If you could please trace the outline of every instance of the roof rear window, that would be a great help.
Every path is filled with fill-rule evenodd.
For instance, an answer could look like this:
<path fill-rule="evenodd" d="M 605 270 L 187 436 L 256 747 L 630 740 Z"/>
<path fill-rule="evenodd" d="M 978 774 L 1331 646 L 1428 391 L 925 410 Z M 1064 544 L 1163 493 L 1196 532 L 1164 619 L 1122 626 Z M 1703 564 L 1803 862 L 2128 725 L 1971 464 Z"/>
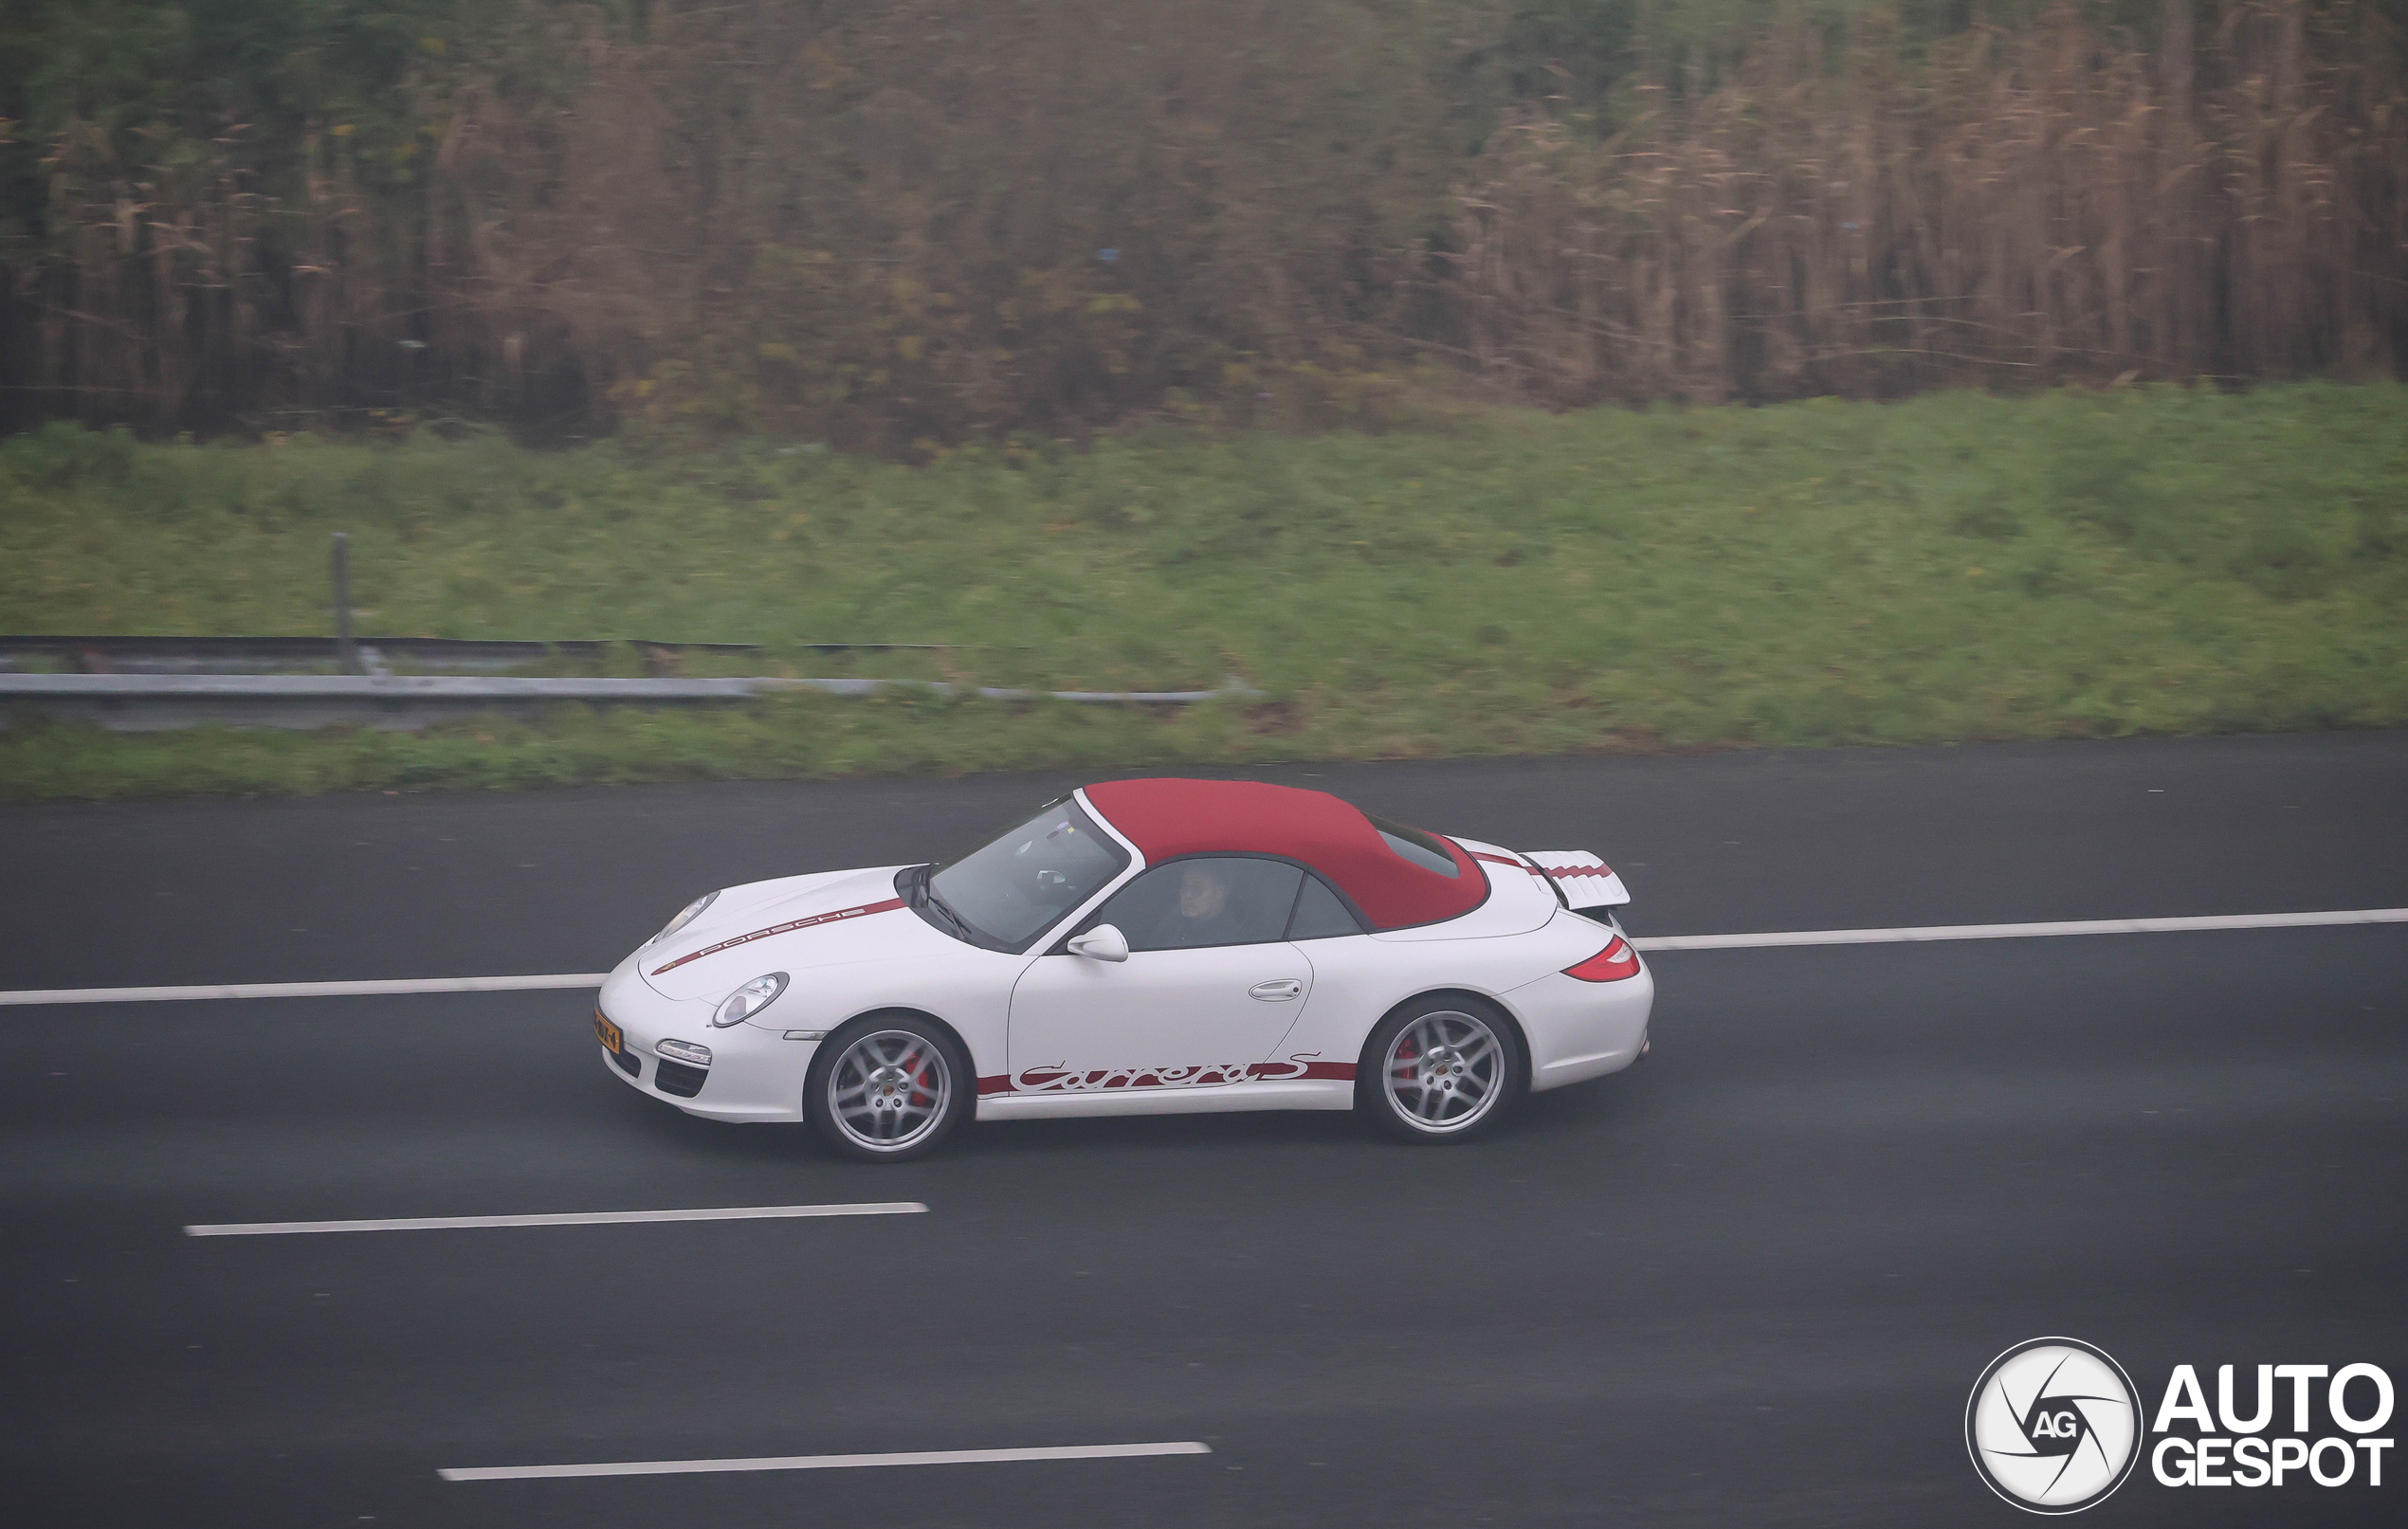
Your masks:
<path fill-rule="evenodd" d="M 1435 837 L 1421 830 L 1366 812 L 1366 817 L 1391 849 L 1412 864 L 1453 879 L 1460 874 L 1456 860 Z"/>

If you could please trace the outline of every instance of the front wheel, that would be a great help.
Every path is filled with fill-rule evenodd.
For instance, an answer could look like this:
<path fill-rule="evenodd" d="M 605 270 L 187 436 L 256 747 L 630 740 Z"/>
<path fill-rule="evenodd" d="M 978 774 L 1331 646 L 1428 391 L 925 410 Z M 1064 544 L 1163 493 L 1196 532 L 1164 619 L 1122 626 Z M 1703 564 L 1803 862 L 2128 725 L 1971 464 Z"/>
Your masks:
<path fill-rule="evenodd" d="M 846 1026 L 822 1044 L 808 1073 L 805 1114 L 823 1140 L 842 1154 L 862 1160 L 890 1162 L 915 1158 L 934 1149 L 974 1109 L 976 1084 L 969 1063 L 958 1042 L 939 1026 L 918 1015 L 869 1015 Z"/>
<path fill-rule="evenodd" d="M 1416 1001 L 1391 1014 L 1373 1031 L 1358 1072 L 1358 1102 L 1387 1134 L 1414 1142 L 1433 1143 L 1468 1139 L 1489 1128 L 1509 1107 L 1522 1085 L 1523 1058 L 1514 1028 L 1484 1005 L 1466 998 L 1439 997 Z"/>

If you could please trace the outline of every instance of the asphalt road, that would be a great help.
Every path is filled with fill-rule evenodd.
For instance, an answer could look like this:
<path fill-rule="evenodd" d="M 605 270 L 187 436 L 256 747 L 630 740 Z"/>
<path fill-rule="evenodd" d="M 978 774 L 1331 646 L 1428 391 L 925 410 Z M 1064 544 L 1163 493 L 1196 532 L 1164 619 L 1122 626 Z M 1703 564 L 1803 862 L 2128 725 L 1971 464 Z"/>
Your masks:
<path fill-rule="evenodd" d="M 1976 1481 L 1961 1435 L 1967 1389 L 1998 1351 L 2044 1333 L 2086 1338 L 2121 1359 L 2151 1406 L 2173 1367 L 2369 1361 L 2407 1385 L 2408 926 L 1659 955 L 1655 1056 L 1626 1074 L 1541 1097 L 1491 1140 L 1435 1152 L 1386 1145 L 1342 1116 L 1215 1117 L 985 1126 L 923 1164 L 840 1164 L 793 1128 L 714 1126 L 637 1097 L 603 1071 L 575 993 L 0 1009 L 14 1063 L 0 1082 L 0 1293 L 7 1304 L 0 1457 L 13 1523 L 59 1525 L 1835 1524 L 2024 1523 Z M 1651 759 L 1384 765 L 1270 772 L 1433 827 L 1528 847 L 1596 847 L 1633 883 L 1640 932 L 1681 933 L 2408 905 L 2408 734 Z M 0 989 L 601 970 L 695 890 L 749 877 L 939 854 L 1063 784 L 1022 778 L 0 810 Z M 1139 1460 L 452 1484 L 437 1467 L 1195 1440 L 1213 1454 Z M 193 1240 L 186 1223 L 920 1199 L 919 1216 Z M 2086 1523 L 2401 1522 L 2408 1463 L 2381 1488 L 2166 1489 L 2141 1472 Z"/>

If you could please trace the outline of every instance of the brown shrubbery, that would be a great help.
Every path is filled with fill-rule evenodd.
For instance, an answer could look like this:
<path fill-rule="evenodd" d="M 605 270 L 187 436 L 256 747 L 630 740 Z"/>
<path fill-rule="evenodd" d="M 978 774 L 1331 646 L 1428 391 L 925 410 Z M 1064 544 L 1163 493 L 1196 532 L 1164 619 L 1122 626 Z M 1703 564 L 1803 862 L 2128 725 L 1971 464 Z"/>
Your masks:
<path fill-rule="evenodd" d="M 1529 120 L 1494 141 L 1465 198 L 1452 309 L 1481 367 L 1550 402 L 1883 394 L 1929 384 L 2010 378 L 2255 376 L 2394 368 L 2408 346 L 2408 102 L 2393 28 L 2374 9 L 2289 3 L 2227 5 L 2199 37 L 2189 0 L 2168 0 L 2158 50 L 2102 34 L 2062 7 L 2020 35 L 1978 27 L 1910 69 L 1880 24 L 1861 25 L 1835 68 L 1820 56 L 1818 33 L 1794 23 L 1777 30 L 1726 85 L 1679 105 L 1657 101 L 1611 142 L 1585 145 L 1553 121 Z"/>
<path fill-rule="evenodd" d="M 1910 43 L 1871 11 L 1839 44 L 1796 18 L 1774 25 L 1718 82 L 1662 69 L 1623 90 L 1610 137 L 1540 101 L 1486 134 L 1449 84 L 1486 8 L 1429 0 L 997 0 L 656 5 L 635 29 L 575 7 L 525 0 L 470 48 L 429 51 L 401 82 L 407 116 L 374 135 L 320 113 L 268 146 L 245 120 L 177 136 L 71 118 L 43 148 L 43 216 L 0 247 L 0 426 L 59 415 L 150 428 L 270 429 L 385 410 L 403 420 L 454 412 L 572 431 L 611 423 L 764 431 L 894 452 L 984 432 L 1062 435 L 1149 414 L 1323 424 L 1385 418 L 1407 367 L 1441 360 L 1541 402 L 1889 393 L 1941 382 L 2387 370 L 2408 354 L 2408 82 L 2382 0 L 2174 0 L 2147 43 L 2057 9 L 2033 27 Z"/>

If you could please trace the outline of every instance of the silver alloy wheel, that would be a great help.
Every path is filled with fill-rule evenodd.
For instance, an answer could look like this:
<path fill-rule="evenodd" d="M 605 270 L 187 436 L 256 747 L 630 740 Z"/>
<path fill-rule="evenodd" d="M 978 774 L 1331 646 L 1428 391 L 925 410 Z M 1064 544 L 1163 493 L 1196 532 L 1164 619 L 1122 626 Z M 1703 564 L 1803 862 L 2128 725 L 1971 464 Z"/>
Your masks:
<path fill-rule="evenodd" d="M 921 1141 L 943 1123 L 953 1098 L 953 1078 L 943 1051 L 931 1040 L 907 1030 L 887 1029 L 869 1032 L 852 1042 L 830 1068 L 827 1084 L 830 1118 L 848 1140 L 870 1153 L 899 1152 Z"/>
<path fill-rule="evenodd" d="M 1487 1116 L 1504 1091 L 1507 1057 L 1489 1022 L 1461 1010 L 1437 1010 L 1414 1018 L 1392 1041 L 1383 1063 L 1382 1082 L 1396 1118 L 1415 1130 L 1432 1135 L 1447 1135 L 1466 1129 Z"/>

